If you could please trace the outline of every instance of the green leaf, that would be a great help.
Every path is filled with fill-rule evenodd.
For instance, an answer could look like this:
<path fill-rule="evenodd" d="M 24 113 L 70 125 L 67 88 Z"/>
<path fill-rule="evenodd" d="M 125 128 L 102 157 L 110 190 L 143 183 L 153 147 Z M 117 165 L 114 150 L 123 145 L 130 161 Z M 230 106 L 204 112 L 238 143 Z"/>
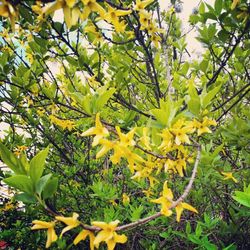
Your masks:
<path fill-rule="evenodd" d="M 188 108 L 194 115 L 198 115 L 200 111 L 200 105 L 201 107 L 200 103 L 200 99 L 198 98 L 193 98 L 195 99 L 190 99 L 188 103 Z"/>
<path fill-rule="evenodd" d="M 191 233 L 191 226 L 189 220 L 186 225 L 186 227 L 185 231 L 187 235 Z"/>
<path fill-rule="evenodd" d="M 243 192 L 239 191 L 235 191 L 235 195 L 233 196 L 232 196 L 234 200 L 235 200 L 241 204 L 250 208 L 250 194 Z"/>
<path fill-rule="evenodd" d="M 96 107 L 95 107 L 97 112 L 101 110 L 102 107 L 103 109 L 103 107 L 108 101 L 112 96 L 116 90 L 115 88 L 110 88 L 110 89 L 105 91 L 102 95 L 100 95 L 96 101 Z"/>
<path fill-rule="evenodd" d="M 204 88 L 203 92 L 201 96 L 202 96 L 201 100 L 202 106 L 204 109 L 208 106 L 213 98 L 214 98 L 221 88 L 222 85 L 220 85 L 214 88 L 206 94 L 205 95 L 206 89 Z"/>
<path fill-rule="evenodd" d="M 16 200 L 20 201 L 27 204 L 35 203 L 36 201 L 35 197 L 32 195 L 30 195 L 26 193 L 19 193 L 21 194 L 17 194 L 14 196 Z"/>
<path fill-rule="evenodd" d="M 46 199 L 52 197 L 57 190 L 58 184 L 58 178 L 56 177 L 54 177 L 48 181 L 44 188 L 42 193 L 43 199 Z"/>
<path fill-rule="evenodd" d="M 36 187 L 36 191 L 40 196 L 44 188 L 48 182 L 49 180 L 52 176 L 52 174 L 48 174 L 46 175 L 41 177 L 37 183 Z"/>
<path fill-rule="evenodd" d="M 2 160 L 14 173 L 19 174 L 26 174 L 26 172 L 21 166 L 18 159 L 12 152 L 8 150 L 6 146 L 0 142 L 0 155 Z"/>
<path fill-rule="evenodd" d="M 5 178 L 3 181 L 8 185 L 15 188 L 28 194 L 33 194 L 33 187 L 31 179 L 27 176 L 21 175 L 15 175 L 8 178 Z"/>
<path fill-rule="evenodd" d="M 221 15 L 220 14 L 222 10 L 223 2 L 222 0 L 216 0 L 215 3 L 214 8 L 215 6 L 215 11 L 217 15 Z"/>
<path fill-rule="evenodd" d="M 30 162 L 30 171 L 29 173 L 32 180 L 35 185 L 39 179 L 42 175 L 44 169 L 46 157 L 47 157 L 49 151 L 49 147 L 47 147 L 47 148 L 41 151 L 35 156 L 34 156 Z"/>

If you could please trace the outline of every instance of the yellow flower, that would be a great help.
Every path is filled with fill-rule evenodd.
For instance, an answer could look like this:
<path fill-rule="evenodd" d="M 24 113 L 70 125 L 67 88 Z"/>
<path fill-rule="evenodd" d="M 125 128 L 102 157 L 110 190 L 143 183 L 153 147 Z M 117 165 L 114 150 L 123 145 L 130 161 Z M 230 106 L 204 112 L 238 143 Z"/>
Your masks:
<path fill-rule="evenodd" d="M 80 13 L 78 8 L 73 8 L 73 7 L 75 4 L 76 0 L 58 0 L 53 3 L 47 6 L 43 9 L 43 13 L 47 15 L 48 15 L 55 12 L 57 10 L 62 8 L 63 10 L 65 21 L 68 28 L 71 28 L 72 25 L 75 25 L 79 17 Z"/>
<path fill-rule="evenodd" d="M 81 136 L 84 136 L 95 135 L 92 145 L 93 146 L 95 146 L 99 144 L 100 140 L 104 137 L 108 136 L 109 134 L 108 130 L 104 127 L 100 121 L 100 114 L 98 113 L 96 114 L 95 127 L 90 128 L 86 131 L 81 134 Z"/>
<path fill-rule="evenodd" d="M 182 143 L 187 143 L 189 144 L 190 142 L 189 137 L 187 135 L 188 132 L 190 132 L 190 129 L 187 127 L 183 127 L 181 128 L 172 128 L 171 131 L 175 136 L 175 142 L 178 146 L 179 145 Z"/>
<path fill-rule="evenodd" d="M 124 243 L 127 241 L 127 237 L 123 234 L 122 235 L 118 235 L 115 231 L 119 222 L 119 220 L 116 220 L 109 223 L 101 222 L 96 221 L 92 222 L 92 225 L 99 227 L 102 229 L 97 235 L 95 238 L 94 243 L 94 245 L 98 248 L 100 243 L 104 241 L 107 245 L 108 246 L 108 250 L 113 250 L 115 247 L 116 243 Z"/>
<path fill-rule="evenodd" d="M 102 6 L 97 3 L 96 0 L 82 0 L 83 4 L 84 4 L 84 8 L 82 12 L 81 18 L 83 19 L 81 20 L 86 20 L 91 12 L 97 12 L 103 19 L 105 12 L 105 11 Z"/>
<path fill-rule="evenodd" d="M 71 217 L 55 216 L 56 220 L 60 221 L 66 224 L 68 226 L 64 228 L 61 233 L 60 237 L 62 237 L 63 234 L 68 231 L 78 226 L 81 223 L 76 219 L 80 216 L 76 213 L 73 213 L 73 216 Z"/>
<path fill-rule="evenodd" d="M 136 0 L 136 4 L 134 8 L 134 10 L 139 11 L 140 11 L 144 10 L 147 6 L 153 2 L 155 1 L 153 0 L 147 0 L 143 1 L 139 0 Z"/>
<path fill-rule="evenodd" d="M 120 140 L 119 143 L 120 146 L 124 146 L 125 147 L 129 146 L 133 146 L 135 145 L 135 141 L 133 139 L 134 134 L 136 129 L 134 128 L 129 132 L 126 134 L 122 133 L 120 129 L 120 127 L 116 126 L 116 130 Z"/>
<path fill-rule="evenodd" d="M 180 222 L 180 218 L 182 213 L 184 209 L 186 209 L 193 212 L 198 213 L 198 211 L 192 206 L 184 202 L 183 202 L 179 204 L 178 204 L 175 209 L 176 211 L 176 218 L 177 222 Z"/>
<path fill-rule="evenodd" d="M 151 40 L 156 48 L 160 47 L 159 46 L 160 40 L 161 42 L 161 37 L 159 35 L 153 34 L 150 39 L 151 39 Z"/>
<path fill-rule="evenodd" d="M 85 229 L 81 231 L 74 240 L 73 242 L 75 246 L 76 245 L 82 240 L 85 240 L 87 236 L 89 236 L 90 242 L 90 249 L 93 250 L 94 250 L 94 240 L 95 238 L 94 233 L 90 232 L 92 231 L 86 230 Z"/>
<path fill-rule="evenodd" d="M 130 203 L 130 199 L 128 195 L 125 193 L 123 193 L 122 196 L 122 201 L 124 205 L 128 205 Z"/>
<path fill-rule="evenodd" d="M 35 220 L 31 222 L 34 224 L 36 224 L 30 229 L 35 230 L 44 229 L 48 229 L 47 233 L 47 237 L 46 248 L 49 248 L 51 244 L 51 243 L 56 241 L 58 237 L 57 236 L 54 229 L 55 225 L 55 222 L 47 222 L 36 220 Z"/>
<path fill-rule="evenodd" d="M 149 26 L 151 19 L 152 18 L 150 13 L 144 10 L 142 11 L 140 11 L 139 16 L 140 23 L 141 25 L 140 29 L 142 30 L 147 29 L 148 25 Z"/>
<path fill-rule="evenodd" d="M 101 144 L 103 146 L 100 151 L 96 154 L 96 157 L 97 159 L 103 156 L 104 155 L 110 150 L 114 147 L 115 143 L 105 139 L 100 139 L 99 144 Z"/>
<path fill-rule="evenodd" d="M 209 117 L 204 117 L 203 122 L 199 122 L 195 120 L 194 119 L 193 126 L 197 128 L 197 132 L 198 136 L 199 136 L 204 133 L 211 133 L 211 130 L 207 127 L 211 125 L 216 126 L 217 124 L 215 120 L 211 119 L 207 118 Z"/>
<path fill-rule="evenodd" d="M 231 172 L 222 172 L 220 173 L 226 177 L 222 179 L 224 180 L 231 179 L 236 183 L 238 183 L 238 181 L 234 176 L 233 178 L 233 173 Z"/>
<path fill-rule="evenodd" d="M 161 144 L 158 148 L 161 149 L 168 151 L 172 148 L 172 142 L 173 136 L 168 129 L 163 129 L 162 133 L 160 135 L 163 139 L 162 143 Z"/>
<path fill-rule="evenodd" d="M 170 210 L 169 209 L 172 203 L 173 198 L 173 194 L 170 188 L 167 187 L 167 181 L 165 181 L 163 187 L 162 196 L 157 199 L 151 200 L 151 202 L 159 204 L 161 204 L 162 208 L 161 209 L 161 213 L 166 216 L 168 216 L 172 215 L 172 211 Z"/>
<path fill-rule="evenodd" d="M 11 22 L 11 26 L 13 31 L 15 30 L 15 20 L 17 15 L 15 10 L 14 7 L 7 1 L 3 0 L 1 1 L 0 10 L 0 16 L 7 17 L 9 17 Z"/>
<path fill-rule="evenodd" d="M 131 12 L 131 10 L 117 10 L 113 8 L 110 6 L 108 6 L 108 11 L 105 15 L 105 17 L 104 17 L 106 21 L 114 25 L 116 31 L 118 32 L 124 30 L 124 27 L 121 27 L 125 25 L 125 23 L 119 22 L 119 17 L 122 16 L 129 15 Z"/>
<path fill-rule="evenodd" d="M 166 216 L 168 216 L 172 215 L 172 211 L 170 210 L 169 209 L 172 204 L 173 200 L 173 194 L 171 190 L 167 186 L 167 181 L 164 183 L 162 195 L 160 198 L 153 200 L 150 201 L 154 203 L 161 204 L 162 206 L 161 213 Z M 180 202 L 175 208 L 176 212 L 176 219 L 178 223 L 180 220 L 181 215 L 184 209 L 186 209 L 196 213 L 198 213 L 198 212 L 195 208 L 188 204 L 184 202 Z"/>

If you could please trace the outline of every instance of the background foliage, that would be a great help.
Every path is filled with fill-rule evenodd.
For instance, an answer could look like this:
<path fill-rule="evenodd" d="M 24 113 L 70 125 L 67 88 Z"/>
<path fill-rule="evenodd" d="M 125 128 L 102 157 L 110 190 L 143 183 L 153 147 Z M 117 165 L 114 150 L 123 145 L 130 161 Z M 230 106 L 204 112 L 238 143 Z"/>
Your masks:
<path fill-rule="evenodd" d="M 197 175 L 187 200 L 199 213 L 184 212 L 179 223 L 174 216 L 168 217 L 163 216 L 125 232 L 129 240 L 124 245 L 117 245 L 117 249 L 246 249 L 250 247 L 249 237 L 250 233 L 249 139 L 250 125 L 249 121 L 250 59 L 249 28 L 250 24 L 249 1 L 216 0 L 214 6 L 201 2 L 198 8 L 190 17 L 190 22 L 199 32 L 198 39 L 204 46 L 204 52 L 199 58 L 191 60 L 181 25 L 181 21 L 176 14 L 180 2 L 172 1 L 168 11 L 161 11 L 157 1 L 150 1 L 141 12 L 134 7 L 141 1 L 95 1 L 110 14 L 103 15 L 94 9 L 87 18 L 82 15 L 88 6 L 87 1 L 74 1 L 73 8 L 69 2 L 56 0 L 56 4 L 64 11 L 64 23 L 53 18 L 53 9 L 48 9 L 46 1 L 1 1 L 1 23 L 0 82 L 1 121 L 10 125 L 0 145 L 1 159 L 10 169 L 0 171 L 1 179 L 16 191 L 12 201 L 4 200 L 0 210 L 1 219 L 0 238 L 6 241 L 13 248 L 31 249 L 39 244 L 44 249 L 47 235 L 42 231 L 31 232 L 31 220 L 53 221 L 56 214 L 71 216 L 75 211 L 83 222 L 89 225 L 92 220 L 109 222 L 117 219 L 126 224 L 151 215 L 160 210 L 160 206 L 149 201 L 159 197 L 166 178 L 176 198 L 182 194 L 191 176 L 193 163 L 187 160 L 189 156 L 195 157 L 195 147 L 189 149 L 187 140 L 181 143 L 189 150 L 186 158 L 188 167 L 183 169 L 183 176 L 166 172 L 153 173 L 158 182 L 151 186 L 151 175 L 140 178 L 131 178 L 132 174 L 127 167 L 128 163 L 125 157 L 116 165 L 110 151 L 96 160 L 96 156 L 102 147 L 92 147 L 93 137 L 81 134 L 94 126 L 97 115 L 110 134 L 110 141 L 115 141 L 119 132 L 114 126 L 119 126 L 124 134 L 137 127 L 134 135 L 137 147 L 130 145 L 133 152 L 161 166 L 166 166 L 166 160 L 169 152 L 159 149 L 163 138 L 159 135 L 164 129 L 173 126 L 180 119 L 203 121 L 204 117 L 216 120 L 217 125 L 210 127 L 212 133 L 190 134 L 191 138 L 199 141 L 202 150 Z M 79 228 L 69 231 L 52 245 L 51 249 L 89 249 L 88 239 L 73 247 L 73 241 L 78 232 Z M 110 7 L 127 12 L 115 17 L 111 15 Z M 16 208 L 16 201 L 24 201 L 25 212 Z M 56 230 L 59 235 L 63 223 Z M 170 152 L 174 158 L 177 151 Z M 59 70 L 54 72 L 56 66 Z"/>

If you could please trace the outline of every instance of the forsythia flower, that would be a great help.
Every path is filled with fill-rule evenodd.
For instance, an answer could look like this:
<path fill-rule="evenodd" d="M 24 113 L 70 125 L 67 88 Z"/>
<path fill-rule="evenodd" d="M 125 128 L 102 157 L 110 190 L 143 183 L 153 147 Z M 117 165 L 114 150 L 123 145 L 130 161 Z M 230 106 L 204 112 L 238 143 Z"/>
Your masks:
<path fill-rule="evenodd" d="M 233 178 L 233 173 L 231 172 L 222 172 L 220 173 L 226 177 L 222 180 L 232 179 L 235 183 L 238 183 L 237 179 L 234 177 Z"/>
<path fill-rule="evenodd" d="M 151 200 L 151 202 L 159 204 L 161 204 L 162 208 L 161 209 L 161 214 L 168 216 L 172 215 L 172 211 L 170 210 L 169 209 L 172 203 L 173 198 L 173 194 L 170 188 L 167 187 L 167 181 L 165 181 L 163 187 L 162 196 L 160 198 Z"/>
<path fill-rule="evenodd" d="M 95 238 L 94 243 L 94 245 L 98 248 L 100 243 L 104 241 L 107 245 L 108 246 L 108 250 L 113 250 L 115 247 L 116 243 L 124 243 L 127 241 L 127 237 L 123 234 L 122 235 L 118 235 L 115 231 L 119 222 L 119 220 L 116 220 L 109 223 L 101 222 L 96 221 L 92 222 L 92 225 L 99 227 L 102 229 L 97 235 Z"/>
<path fill-rule="evenodd" d="M 120 26 L 124 26 L 124 23 L 119 22 L 119 17 L 127 15 L 131 13 L 131 10 L 117 10 L 113 8 L 110 6 L 108 6 L 108 11 L 105 15 L 105 20 L 108 22 L 113 24 L 117 32 L 120 31 L 121 31 L 124 29 Z"/>
<path fill-rule="evenodd" d="M 57 1 L 47 6 L 43 9 L 43 14 L 44 12 L 47 16 L 48 15 L 55 12 L 57 10 L 62 8 L 63 9 L 65 21 L 69 29 L 72 25 L 75 25 L 79 17 L 80 13 L 78 8 L 73 8 L 73 7 L 75 4 L 76 0 L 57 0 Z"/>
<path fill-rule="evenodd" d="M 92 145 L 93 146 L 95 146 L 99 144 L 100 140 L 104 137 L 109 135 L 109 134 L 108 130 L 104 127 L 103 127 L 101 122 L 100 121 L 100 114 L 98 113 L 96 114 L 95 127 L 90 128 L 86 131 L 81 134 L 81 136 L 84 136 L 95 135 Z"/>
<path fill-rule="evenodd" d="M 140 11 L 144 10 L 147 6 L 153 2 L 155 1 L 153 0 L 147 0 L 143 1 L 139 0 L 136 0 L 136 4 L 134 8 L 134 10 L 139 11 Z"/>
<path fill-rule="evenodd" d="M 211 119 L 207 118 L 209 117 L 204 117 L 204 118 L 203 122 L 199 122 L 195 120 L 194 119 L 193 126 L 197 128 L 197 132 L 198 136 L 199 136 L 204 133 L 211 133 L 211 130 L 207 127 L 211 125 L 216 126 L 217 124 L 215 120 Z"/>
<path fill-rule="evenodd" d="M 80 216 L 76 213 L 73 213 L 73 216 L 71 217 L 55 216 L 56 220 L 60 221 L 66 224 L 68 226 L 64 228 L 61 233 L 60 237 L 66 232 L 78 226 L 81 223 L 76 219 Z"/>
<path fill-rule="evenodd" d="M 94 250 L 94 240 L 95 238 L 94 233 L 90 232 L 92 231 L 86 230 L 85 229 L 81 231 L 74 240 L 74 245 L 77 245 L 81 240 L 85 240 L 87 236 L 89 236 L 90 242 L 90 249 L 93 250 Z"/>
<path fill-rule="evenodd" d="M 162 195 L 160 198 L 153 200 L 150 201 L 154 203 L 161 204 L 162 206 L 161 213 L 166 216 L 170 216 L 172 213 L 172 211 L 168 209 L 171 207 L 173 200 L 173 194 L 171 190 L 167 186 L 167 181 L 164 183 Z M 176 212 L 176 219 L 178 223 L 180 220 L 181 215 L 184 209 L 186 209 L 196 213 L 198 213 L 198 212 L 195 208 L 188 204 L 184 202 L 180 202 L 175 208 Z"/>
<path fill-rule="evenodd" d="M 9 17 L 10 18 L 12 30 L 14 31 L 15 27 L 15 19 L 17 15 L 15 10 L 13 6 L 8 2 L 10 1 L 3 0 L 2 2 L 1 0 L 0 11 L 0 16 L 7 17 Z"/>
<path fill-rule="evenodd" d="M 46 248 L 49 248 L 52 242 L 56 241 L 58 237 L 57 236 L 54 229 L 55 223 L 56 222 L 47 222 L 36 220 L 35 220 L 31 222 L 34 224 L 36 224 L 30 229 L 35 230 L 44 229 L 48 229 L 47 233 L 47 237 Z"/>
<path fill-rule="evenodd" d="M 176 218 L 177 222 L 180 222 L 180 218 L 182 213 L 184 209 L 186 209 L 193 212 L 198 213 L 198 212 L 195 208 L 188 204 L 184 202 L 181 202 L 181 203 L 177 205 L 175 209 L 176 211 Z"/>
<path fill-rule="evenodd" d="M 82 0 L 83 4 L 84 4 L 84 8 L 82 12 L 81 18 L 84 20 L 86 20 L 91 12 L 97 12 L 103 19 L 105 12 L 105 11 L 102 6 L 97 3 L 96 0 Z"/>

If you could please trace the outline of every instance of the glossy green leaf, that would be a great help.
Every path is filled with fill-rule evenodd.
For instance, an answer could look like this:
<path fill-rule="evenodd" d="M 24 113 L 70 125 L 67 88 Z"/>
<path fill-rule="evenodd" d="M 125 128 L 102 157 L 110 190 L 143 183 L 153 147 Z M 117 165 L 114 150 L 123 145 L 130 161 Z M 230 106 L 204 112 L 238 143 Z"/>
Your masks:
<path fill-rule="evenodd" d="M 30 171 L 29 173 L 32 180 L 35 185 L 41 176 L 44 170 L 45 162 L 47 156 L 49 151 L 49 147 L 47 147 L 47 148 L 41 151 L 35 156 L 34 156 L 30 162 Z"/>
<path fill-rule="evenodd" d="M 232 196 L 234 200 L 235 200 L 241 204 L 250 208 L 250 193 L 247 193 L 239 191 L 235 191 L 235 195 L 233 196 Z"/>
<path fill-rule="evenodd" d="M 5 145 L 0 142 L 0 155 L 2 160 L 14 173 L 19 174 L 26 174 L 25 170 L 22 168 L 17 157 L 10 151 L 9 151 Z"/>
<path fill-rule="evenodd" d="M 43 189 L 42 195 L 43 199 L 46 199 L 52 197 L 57 190 L 58 184 L 58 179 L 57 177 L 53 177 L 53 178 L 49 180 Z"/>
<path fill-rule="evenodd" d="M 19 190 L 32 195 L 33 193 L 33 185 L 31 180 L 28 176 L 20 175 L 15 175 L 8 178 L 5 178 L 3 181 L 8 185 Z"/>
<path fill-rule="evenodd" d="M 52 174 L 48 174 L 46 175 L 41 177 L 38 181 L 36 185 L 36 191 L 40 196 L 44 188 L 48 182 L 49 180 L 52 176 Z"/>

